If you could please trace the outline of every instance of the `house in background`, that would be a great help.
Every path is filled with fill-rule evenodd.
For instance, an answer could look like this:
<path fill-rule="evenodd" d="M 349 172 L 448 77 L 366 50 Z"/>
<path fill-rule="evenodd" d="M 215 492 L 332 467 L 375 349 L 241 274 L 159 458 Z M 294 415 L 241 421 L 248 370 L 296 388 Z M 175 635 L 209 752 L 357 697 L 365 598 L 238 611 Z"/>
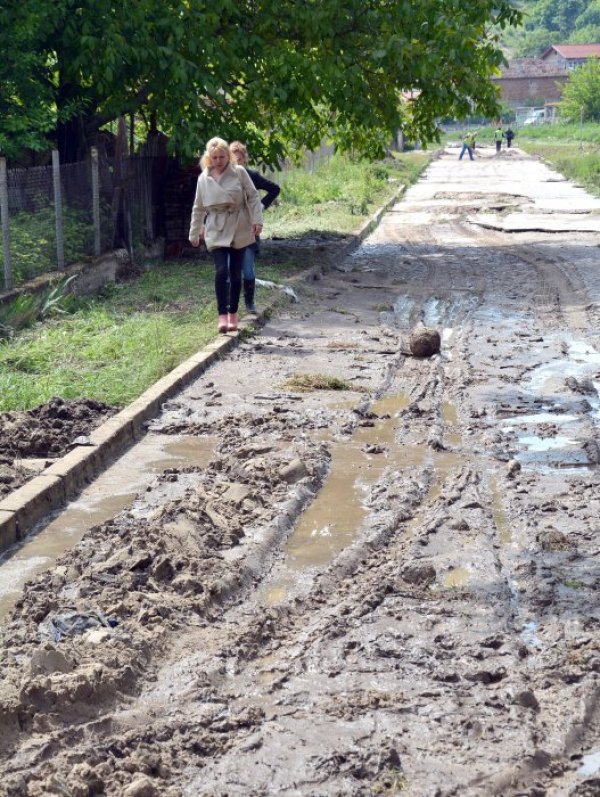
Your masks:
<path fill-rule="evenodd" d="M 562 96 L 562 88 L 567 81 L 570 71 L 582 65 L 591 57 L 600 57 L 600 44 L 557 44 L 549 47 L 537 58 L 525 58 L 511 60 L 498 77 L 492 79 L 500 88 L 500 96 L 501 102 L 513 108 L 522 107 L 543 107 L 555 109 Z M 554 117 L 549 112 L 545 118 Z"/>
<path fill-rule="evenodd" d="M 499 86 L 501 102 L 514 108 L 528 106 L 543 106 L 547 103 L 555 103 L 561 99 L 562 87 L 569 77 L 565 68 L 552 62 L 546 62 L 538 58 L 523 58 L 510 61 L 509 65 L 502 70 L 500 76 L 491 79 Z"/>
<path fill-rule="evenodd" d="M 566 71 L 571 70 L 584 64 L 589 57 L 596 57 L 600 58 L 600 44 L 559 44 L 552 45 L 541 54 L 540 59 L 547 64 L 552 64 Z"/>

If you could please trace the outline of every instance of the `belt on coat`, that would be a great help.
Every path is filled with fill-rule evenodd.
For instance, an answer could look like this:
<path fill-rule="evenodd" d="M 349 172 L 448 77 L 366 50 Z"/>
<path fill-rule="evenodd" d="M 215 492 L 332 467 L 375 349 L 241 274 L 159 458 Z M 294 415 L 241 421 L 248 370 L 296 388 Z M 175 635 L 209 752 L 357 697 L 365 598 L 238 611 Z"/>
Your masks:
<path fill-rule="evenodd" d="M 226 205 L 213 205 L 208 208 L 209 215 L 213 215 L 213 223 L 214 227 L 218 232 L 222 232 L 223 229 L 229 216 L 240 213 L 238 208 L 232 208 Z"/>

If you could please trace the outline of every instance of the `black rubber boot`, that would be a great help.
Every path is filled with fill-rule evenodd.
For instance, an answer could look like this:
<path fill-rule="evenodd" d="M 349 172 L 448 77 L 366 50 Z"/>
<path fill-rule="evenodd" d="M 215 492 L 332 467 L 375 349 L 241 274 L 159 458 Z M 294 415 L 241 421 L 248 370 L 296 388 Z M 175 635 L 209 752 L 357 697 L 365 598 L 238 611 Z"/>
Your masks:
<path fill-rule="evenodd" d="M 247 311 L 251 313 L 257 313 L 256 308 L 254 304 L 255 286 L 255 279 L 248 280 L 244 278 L 243 283 L 243 287 L 245 306 Z"/>

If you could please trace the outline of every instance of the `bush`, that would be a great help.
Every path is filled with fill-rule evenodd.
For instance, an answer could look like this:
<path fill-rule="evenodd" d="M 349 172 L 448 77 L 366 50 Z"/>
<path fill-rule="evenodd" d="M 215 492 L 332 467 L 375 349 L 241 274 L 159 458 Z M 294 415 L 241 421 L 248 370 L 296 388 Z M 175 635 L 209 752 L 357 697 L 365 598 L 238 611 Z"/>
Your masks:
<path fill-rule="evenodd" d="M 10 220 L 12 280 L 16 285 L 57 268 L 56 255 L 56 234 L 54 206 L 47 206 L 34 213 L 20 212 L 11 216 Z M 91 250 L 93 239 L 93 228 L 84 212 L 64 207 L 63 214 L 65 263 L 69 264 L 80 259 Z M 3 252 L 0 246 L 0 272 L 4 267 Z"/>

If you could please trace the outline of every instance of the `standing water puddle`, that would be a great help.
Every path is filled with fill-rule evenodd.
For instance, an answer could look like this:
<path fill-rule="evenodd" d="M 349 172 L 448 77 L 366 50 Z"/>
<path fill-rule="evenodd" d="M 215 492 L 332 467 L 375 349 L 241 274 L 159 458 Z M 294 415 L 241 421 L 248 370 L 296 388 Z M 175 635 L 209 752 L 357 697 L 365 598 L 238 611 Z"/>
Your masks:
<path fill-rule="evenodd" d="M 596 751 L 582 756 L 581 764 L 576 773 L 585 777 L 593 776 L 600 772 L 600 751 Z"/>
<path fill-rule="evenodd" d="M 532 403 L 541 405 L 541 411 L 525 414 L 519 412 L 513 417 L 502 417 L 500 427 L 504 433 L 512 433 L 514 427 L 522 427 L 524 431 L 516 433 L 517 448 L 512 455 L 525 466 L 546 469 L 575 469 L 591 465 L 582 443 L 589 437 L 588 425 L 590 418 L 595 425 L 600 424 L 600 384 L 596 376 L 600 367 L 600 354 L 585 341 L 572 339 L 563 344 L 564 358 L 552 360 L 536 367 L 522 384 L 521 389 L 532 397 L 539 397 Z M 585 402 L 581 401 L 582 409 L 573 410 L 576 403 L 571 399 L 565 402 L 565 385 L 584 395 Z M 536 427 L 548 425 L 551 429 L 543 429 L 543 434 L 538 434 Z M 559 435 L 553 427 L 560 428 Z M 570 412 L 563 411 L 568 408 Z"/>
<path fill-rule="evenodd" d="M 512 534 L 510 526 L 507 520 L 503 505 L 501 492 L 497 482 L 494 478 L 490 482 L 492 513 L 495 526 L 501 543 L 506 546 L 512 542 Z"/>
<path fill-rule="evenodd" d="M 444 423 L 444 436 L 447 443 L 453 446 L 459 446 L 463 440 L 458 430 L 458 416 L 456 408 L 451 402 L 444 402 L 442 406 L 442 419 Z"/>
<path fill-rule="evenodd" d="M 57 516 L 40 531 L 9 551 L 0 561 L 0 620 L 5 617 L 22 590 L 24 583 L 38 573 L 49 568 L 60 555 L 80 541 L 87 530 L 110 519 L 131 504 L 136 495 L 146 487 L 155 476 L 166 468 L 184 465 L 205 466 L 211 459 L 215 442 L 212 438 L 180 437 L 148 434 L 113 465 L 106 470 Z"/>
<path fill-rule="evenodd" d="M 303 515 L 298 525 L 288 541 L 286 548 L 288 566 L 295 570 L 326 564 L 340 551 L 352 543 L 367 512 L 363 502 L 369 487 L 373 485 L 390 464 L 389 456 L 397 447 L 395 440 L 395 414 L 409 405 L 409 400 L 406 395 L 384 397 L 373 405 L 372 410 L 379 418 L 373 427 L 360 427 L 354 432 L 351 442 L 338 443 L 333 446 L 331 470 L 324 486 L 316 499 Z M 381 453 L 369 453 L 369 448 L 374 452 L 380 447 Z"/>

